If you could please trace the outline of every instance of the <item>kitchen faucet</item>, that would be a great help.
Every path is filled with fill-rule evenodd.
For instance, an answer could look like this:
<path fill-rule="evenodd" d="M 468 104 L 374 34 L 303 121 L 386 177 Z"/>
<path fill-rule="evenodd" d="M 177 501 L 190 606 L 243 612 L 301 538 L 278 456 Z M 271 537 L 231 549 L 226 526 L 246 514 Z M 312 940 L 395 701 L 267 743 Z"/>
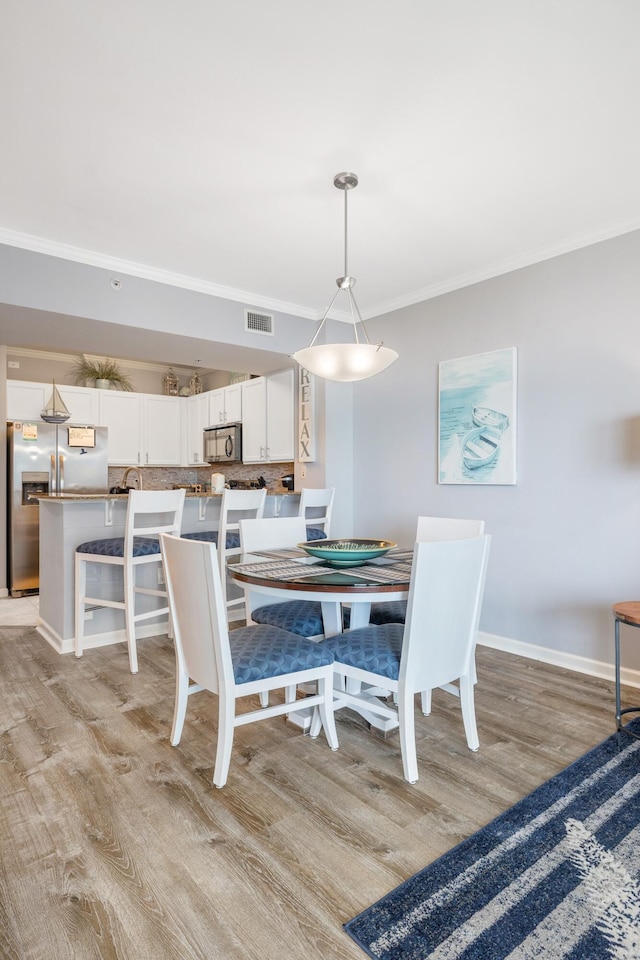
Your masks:
<path fill-rule="evenodd" d="M 136 466 L 128 466 L 125 470 L 121 483 L 121 488 L 126 488 L 127 482 L 128 477 L 130 472 L 135 472 L 137 479 L 137 489 L 142 491 L 142 477 L 140 469 Z"/>

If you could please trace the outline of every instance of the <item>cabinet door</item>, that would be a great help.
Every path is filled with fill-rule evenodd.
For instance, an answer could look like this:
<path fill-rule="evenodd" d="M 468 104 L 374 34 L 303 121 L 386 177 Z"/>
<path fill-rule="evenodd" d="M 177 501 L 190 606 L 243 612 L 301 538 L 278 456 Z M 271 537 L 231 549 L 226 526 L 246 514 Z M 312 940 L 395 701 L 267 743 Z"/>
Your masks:
<path fill-rule="evenodd" d="M 187 398 L 187 434 L 188 440 L 187 465 L 201 465 L 205 463 L 203 456 L 203 430 L 210 425 L 209 420 L 209 397 L 207 393 Z"/>
<path fill-rule="evenodd" d="M 97 425 L 99 421 L 99 391 L 94 388 L 64 386 L 58 387 L 59 393 L 70 414 L 70 423 L 80 425 Z"/>
<path fill-rule="evenodd" d="M 277 374 L 268 377 L 266 381 L 266 408 L 267 422 L 266 431 L 267 459 L 271 462 L 281 462 L 293 460 L 295 447 L 294 426 L 295 409 L 294 404 L 294 370 L 285 370 Z"/>
<path fill-rule="evenodd" d="M 41 383 L 22 381 L 8 381 L 7 382 L 7 420 L 40 420 L 40 416 L 52 392 L 52 386 Z"/>
<path fill-rule="evenodd" d="M 228 387 L 224 388 L 224 396 L 225 422 L 229 423 L 242 422 L 242 384 L 235 384 Z"/>
<path fill-rule="evenodd" d="M 138 465 L 143 463 L 142 450 L 142 394 L 100 390 L 100 424 L 108 429 L 108 455 L 109 464 L 120 465 Z"/>
<path fill-rule="evenodd" d="M 225 410 L 224 387 L 208 392 L 209 402 L 209 421 L 208 426 L 216 426 L 224 423 Z"/>
<path fill-rule="evenodd" d="M 265 378 L 260 377 L 242 383 L 242 411 L 243 415 L 242 428 L 242 440 L 243 462 L 248 463 L 265 461 L 266 457 L 266 387 Z"/>
<path fill-rule="evenodd" d="M 144 455 L 143 465 L 180 465 L 181 461 L 180 452 L 180 425 L 180 398 L 174 397 L 147 395 L 144 399 L 144 415 L 143 419 Z"/>

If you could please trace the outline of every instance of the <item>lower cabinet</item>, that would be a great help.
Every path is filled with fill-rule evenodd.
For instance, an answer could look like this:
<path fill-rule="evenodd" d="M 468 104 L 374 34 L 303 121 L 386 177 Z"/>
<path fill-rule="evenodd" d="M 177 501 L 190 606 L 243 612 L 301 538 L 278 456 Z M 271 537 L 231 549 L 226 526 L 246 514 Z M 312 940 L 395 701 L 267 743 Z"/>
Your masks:
<path fill-rule="evenodd" d="M 242 383 L 242 398 L 243 430 L 242 438 L 243 462 L 283 462 L 293 460 L 295 452 L 294 421 L 295 416 L 294 389 L 294 371 L 290 369 L 267 377 L 256 378 Z"/>

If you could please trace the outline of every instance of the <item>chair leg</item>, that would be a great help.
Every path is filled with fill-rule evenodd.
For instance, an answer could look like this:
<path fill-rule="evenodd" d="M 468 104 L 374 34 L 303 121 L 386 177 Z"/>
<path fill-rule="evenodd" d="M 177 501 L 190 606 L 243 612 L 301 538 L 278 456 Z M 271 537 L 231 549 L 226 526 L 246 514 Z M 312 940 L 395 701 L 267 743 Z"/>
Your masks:
<path fill-rule="evenodd" d="M 310 731 L 310 736 L 314 739 L 318 737 L 320 730 L 320 725 L 324 728 L 327 741 L 332 751 L 336 751 L 339 747 L 335 720 L 333 702 L 333 675 L 329 678 L 323 676 L 317 680 L 318 692 L 323 698 L 322 702 L 314 710 Z"/>
<path fill-rule="evenodd" d="M 467 742 L 470 750 L 475 751 L 479 750 L 479 741 L 476 722 L 474 698 L 474 671 L 472 670 L 471 675 L 460 678 L 460 699 L 464 726 Z"/>
<path fill-rule="evenodd" d="M 75 656 L 79 658 L 83 656 L 84 626 L 84 597 L 86 593 L 86 562 L 76 553 L 75 562 Z"/>
<path fill-rule="evenodd" d="M 225 694 L 222 690 L 219 694 L 218 726 L 217 743 L 213 779 L 213 784 L 219 788 L 223 787 L 227 780 L 233 743 L 235 708 L 235 699 L 233 695 Z"/>
<path fill-rule="evenodd" d="M 174 706 L 174 716 L 170 742 L 174 746 L 178 745 L 180 741 L 185 719 L 189 694 L 189 676 L 184 672 L 178 670 L 176 677 L 176 686 Z"/>
<path fill-rule="evenodd" d="M 430 689 L 421 692 L 421 709 L 424 716 L 429 716 L 431 712 L 431 704 L 432 690 Z"/>
<path fill-rule="evenodd" d="M 418 779 L 418 772 L 415 733 L 414 696 L 402 685 L 398 692 L 398 716 L 404 776 L 407 781 L 412 784 L 416 783 Z"/>
<path fill-rule="evenodd" d="M 135 567 L 131 564 L 125 563 L 123 572 L 124 582 L 125 618 L 126 635 L 128 647 L 130 667 L 132 673 L 138 673 L 138 667 L 135 630 Z"/>

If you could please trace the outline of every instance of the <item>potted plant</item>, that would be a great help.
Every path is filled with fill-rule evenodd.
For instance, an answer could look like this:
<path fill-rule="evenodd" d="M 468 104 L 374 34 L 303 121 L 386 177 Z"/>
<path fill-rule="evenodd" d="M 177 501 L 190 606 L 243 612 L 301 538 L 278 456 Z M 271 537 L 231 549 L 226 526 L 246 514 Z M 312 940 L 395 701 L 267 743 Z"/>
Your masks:
<path fill-rule="evenodd" d="M 124 391 L 133 391 L 133 385 L 129 377 L 122 372 L 117 361 L 107 358 L 92 360 L 82 357 L 77 360 L 73 369 L 73 374 L 78 385 L 84 385 L 87 380 L 93 380 L 97 388 L 109 389 L 112 385 Z"/>

